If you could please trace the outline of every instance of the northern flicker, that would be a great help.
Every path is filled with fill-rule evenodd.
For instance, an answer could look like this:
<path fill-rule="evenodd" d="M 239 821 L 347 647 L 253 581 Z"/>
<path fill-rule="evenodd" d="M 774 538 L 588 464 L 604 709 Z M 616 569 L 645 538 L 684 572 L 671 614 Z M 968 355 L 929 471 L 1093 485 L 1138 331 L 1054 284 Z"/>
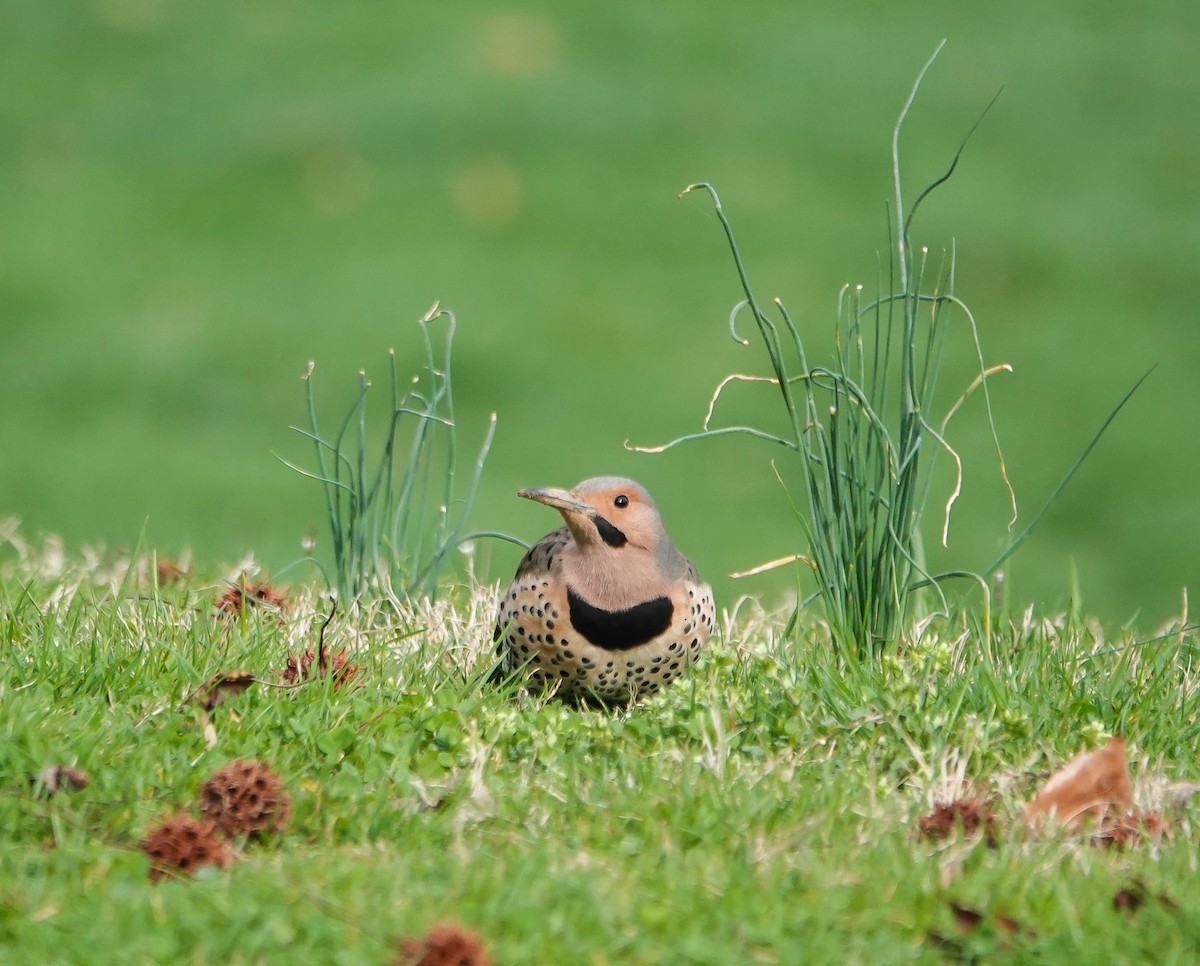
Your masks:
<path fill-rule="evenodd" d="M 501 603 L 495 633 L 502 675 L 526 667 L 533 684 L 555 685 L 559 696 L 621 702 L 655 692 L 682 674 L 708 642 L 715 621 L 711 589 L 700 580 L 692 563 L 671 543 L 650 493 L 636 482 L 620 477 L 597 477 L 583 482 L 570 491 L 556 488 L 524 489 L 518 495 L 559 510 L 566 525 L 546 535 L 526 553 Z"/>

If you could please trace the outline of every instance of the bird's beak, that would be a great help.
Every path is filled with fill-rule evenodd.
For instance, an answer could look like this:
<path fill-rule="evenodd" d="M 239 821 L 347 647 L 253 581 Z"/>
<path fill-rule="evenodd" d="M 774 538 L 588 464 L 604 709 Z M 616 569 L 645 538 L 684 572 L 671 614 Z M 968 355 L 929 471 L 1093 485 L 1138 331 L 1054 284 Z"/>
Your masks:
<path fill-rule="evenodd" d="M 589 504 L 574 497 L 569 491 L 559 488 L 527 488 L 518 491 L 518 496 L 544 504 L 565 513 L 577 514 L 589 517 L 594 517 L 596 513 L 595 508 Z"/>

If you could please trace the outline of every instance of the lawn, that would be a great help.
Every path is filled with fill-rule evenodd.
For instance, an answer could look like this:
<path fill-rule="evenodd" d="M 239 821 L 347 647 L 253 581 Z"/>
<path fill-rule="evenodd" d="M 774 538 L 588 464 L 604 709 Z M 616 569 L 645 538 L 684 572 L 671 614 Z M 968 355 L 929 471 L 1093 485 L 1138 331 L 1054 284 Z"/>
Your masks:
<path fill-rule="evenodd" d="M 0 301 L 5 310 L 0 377 L 0 871 L 0 962 L 414 963 L 402 950 L 441 926 L 470 931 L 488 952 L 456 964 L 666 964 L 972 962 L 1195 962 L 1200 956 L 1196 807 L 1200 655 L 1186 590 L 1198 579 L 1200 348 L 1190 296 L 1200 278 L 1200 130 L 1185 123 L 1200 96 L 1195 24 L 1175 5 L 891 5 L 861 0 L 820 9 L 767 0 L 725 9 L 687 4 L 366 4 L 12 0 L 0 14 L 10 53 L 0 64 Z M 715 590 L 719 626 L 700 665 L 660 694 L 623 708 L 577 707 L 489 680 L 497 591 L 519 558 L 510 542 L 457 538 L 476 528 L 531 542 L 559 521 L 514 492 L 611 474 L 635 476 L 655 495 L 672 536 Z M 916 72 L 947 36 L 902 131 L 905 202 L 944 171 L 984 107 L 1005 88 L 900 250 L 905 269 L 953 250 L 955 297 L 943 344 L 911 321 L 949 306 L 937 271 L 907 287 L 888 277 L 893 125 Z M 417 389 L 447 392 L 420 427 L 457 442 L 455 471 L 418 448 L 378 517 L 365 508 L 392 390 L 422 369 L 422 329 L 442 340 L 454 319 L 453 364 L 431 363 Z M 1128 763 L 1135 812 L 1123 831 L 1030 819 L 1079 753 Z M 196 821 L 218 768 L 253 760 L 284 792 L 261 834 L 167 840 L 164 821 Z M 744 292 L 707 193 L 677 194 L 697 180 L 716 186 L 763 307 L 779 295 L 797 324 L 785 366 L 729 339 L 730 310 Z M 834 343 L 839 291 L 861 279 L 865 301 L 900 290 L 879 356 Z M 731 382 L 718 421 L 758 431 L 637 453 L 699 430 L 714 386 L 731 373 L 776 374 L 778 383 Z M 1135 381 L 1156 366 L 1043 517 L 1044 501 Z M 735 581 L 730 573 L 807 552 L 826 600 L 793 607 L 815 585 L 803 561 Z M 161 857 L 198 840 L 215 861 L 182 872 Z M 986 568 L 1034 520 L 1038 527 L 998 572 Z M 958 496 L 946 549 L 933 531 L 952 492 Z M 799 524 L 775 473 L 813 509 Z M 474 457 L 486 435 L 491 448 L 472 500 Z M 838 331 L 862 334 L 878 317 L 867 311 Z M 370 382 L 362 430 L 351 400 Z M 986 368 L 986 390 L 954 402 Z"/>
<path fill-rule="evenodd" d="M 0 857 L 0 958 L 18 962 L 397 962 L 400 940 L 449 922 L 477 932 L 497 963 L 745 963 L 1046 962 L 1192 962 L 1200 952 L 1194 806 L 1177 803 L 1179 782 L 1196 781 L 1197 638 L 1177 633 L 1140 645 L 1077 615 L 1003 612 L 989 641 L 969 616 L 931 623 L 915 642 L 874 665 L 843 662 L 811 616 L 792 635 L 749 600 L 724 619 L 701 666 L 668 690 L 632 709 L 574 710 L 553 700 L 479 684 L 489 656 L 494 588 L 458 588 L 449 599 L 398 612 L 376 606 L 333 617 L 323 643 L 362 668 L 340 689 L 327 676 L 290 690 L 276 687 L 290 655 L 316 646 L 329 603 L 308 586 L 286 587 L 283 609 L 250 606 L 239 616 L 214 606 L 230 587 L 218 575 L 156 573 L 149 558 L 66 558 L 29 547 L 20 561 L 11 552 L 0 583 L 4 657 L 0 665 L 0 822 L 9 830 Z M 216 768 L 245 757 L 269 764 L 292 797 L 291 819 L 280 834 L 235 845 L 233 865 L 152 883 L 140 842 L 165 814 L 196 810 L 201 785 Z M 1021 810 L 1052 770 L 1113 734 L 1127 738 L 1137 804 L 1164 817 L 1167 836 L 1116 848 L 1093 844 L 1086 833 L 1030 833 Z M 994 794 L 996 847 L 981 836 L 922 837 L 919 822 L 938 802 Z M 262 681 L 206 711 L 192 696 L 213 674 L 249 669 Z M 82 768 L 90 784 L 50 795 L 29 780 L 54 763 Z"/>

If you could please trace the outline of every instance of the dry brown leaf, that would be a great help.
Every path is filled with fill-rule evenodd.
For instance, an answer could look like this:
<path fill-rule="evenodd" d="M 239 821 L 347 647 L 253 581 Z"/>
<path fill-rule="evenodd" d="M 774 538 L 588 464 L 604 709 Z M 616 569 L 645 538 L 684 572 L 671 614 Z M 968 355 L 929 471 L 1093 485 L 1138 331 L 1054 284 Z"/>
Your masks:
<path fill-rule="evenodd" d="M 1123 738 L 1113 738 L 1102 748 L 1093 752 L 1081 754 L 1051 776 L 1025 810 L 1026 819 L 1035 827 L 1046 819 L 1054 819 L 1074 831 L 1088 818 L 1096 820 L 1112 809 L 1126 810 L 1132 807 L 1133 797 Z"/>
<path fill-rule="evenodd" d="M 253 672 L 243 669 L 217 673 L 188 696 L 187 703 L 197 703 L 205 710 L 212 710 L 217 706 L 243 693 L 257 680 Z"/>

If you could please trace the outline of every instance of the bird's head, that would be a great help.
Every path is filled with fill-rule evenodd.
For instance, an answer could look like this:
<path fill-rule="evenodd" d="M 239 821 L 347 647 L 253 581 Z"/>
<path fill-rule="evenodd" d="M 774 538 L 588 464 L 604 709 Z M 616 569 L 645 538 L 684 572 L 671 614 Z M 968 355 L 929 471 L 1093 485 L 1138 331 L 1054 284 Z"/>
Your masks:
<path fill-rule="evenodd" d="M 555 508 L 561 513 L 576 543 L 583 549 L 639 549 L 653 553 L 658 552 L 667 539 L 659 511 L 646 489 L 630 479 L 618 477 L 599 477 L 586 480 L 571 490 L 556 488 L 534 488 L 520 490 L 518 495 Z"/>

